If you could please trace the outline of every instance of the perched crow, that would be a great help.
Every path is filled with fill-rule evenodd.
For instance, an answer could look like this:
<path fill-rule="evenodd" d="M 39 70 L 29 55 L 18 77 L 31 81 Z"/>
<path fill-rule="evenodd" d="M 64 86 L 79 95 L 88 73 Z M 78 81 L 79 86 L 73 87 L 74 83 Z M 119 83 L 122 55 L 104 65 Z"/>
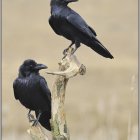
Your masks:
<path fill-rule="evenodd" d="M 13 86 L 15 99 L 19 100 L 23 106 L 24 105 L 27 109 L 28 107 L 29 111 L 28 116 L 30 121 L 35 121 L 34 122 L 33 125 L 36 125 L 38 122 L 39 121 L 43 127 L 44 127 L 48 130 L 52 130 L 51 129 L 49 121 L 51 117 L 51 93 L 47 85 L 47 83 L 45 79 L 39 74 L 39 70 L 48 68 L 46 66 L 42 64 L 38 64 L 33 60 L 27 59 L 29 60 L 25 60 L 19 69 L 19 73 L 18 78 L 14 81 Z M 32 120 L 32 118 L 30 113 L 32 110 L 35 111 L 36 117 L 37 118 L 36 120 Z"/>
<path fill-rule="evenodd" d="M 73 49 L 73 53 L 75 52 L 78 47 L 80 47 L 80 43 L 82 43 L 88 46 L 96 52 L 101 55 L 107 58 L 111 58 L 112 59 L 113 57 L 110 52 L 106 49 L 96 37 L 96 32 L 85 22 L 81 16 L 70 8 L 69 9 L 68 5 L 70 2 L 75 2 L 78 0 L 51 0 L 51 16 L 49 19 L 49 23 L 52 28 L 55 32 L 57 34 L 66 38 L 72 42 L 68 48 L 75 44 L 74 48 Z M 68 49 L 64 50 L 64 55 L 67 50 Z"/>

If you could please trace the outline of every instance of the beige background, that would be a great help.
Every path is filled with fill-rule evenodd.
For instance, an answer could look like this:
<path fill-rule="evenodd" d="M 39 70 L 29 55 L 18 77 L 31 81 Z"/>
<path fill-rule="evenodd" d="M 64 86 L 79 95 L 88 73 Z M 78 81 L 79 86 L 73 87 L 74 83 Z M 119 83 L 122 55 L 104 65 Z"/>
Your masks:
<path fill-rule="evenodd" d="M 114 60 L 106 59 L 98 55 L 89 48 L 83 45 L 77 50 L 76 54 L 79 59 L 87 68 L 87 72 L 85 76 L 78 76 L 75 78 L 70 80 L 68 84 L 66 96 L 66 105 L 67 119 L 72 140 L 137 140 L 137 125 L 138 121 L 137 104 L 138 97 L 137 86 L 137 68 L 138 40 L 137 15 L 138 9 L 137 0 L 80 0 L 79 2 L 71 4 L 70 6 L 82 15 L 87 22 L 94 28 L 98 35 L 99 40 L 111 51 L 115 58 Z M 23 61 L 24 60 L 30 58 L 35 59 L 37 62 L 46 64 L 50 70 L 57 70 L 58 66 L 57 64 L 62 56 L 62 51 L 71 43 L 67 40 L 58 36 L 53 32 L 48 23 L 48 19 L 50 14 L 49 0 L 4 0 L 3 3 L 3 96 L 3 108 L 3 140 L 31 140 L 25 130 L 29 127 L 26 115 L 27 111 L 19 102 L 14 99 L 12 84 L 18 73 L 18 68 Z M 47 80 L 51 90 L 54 78 L 54 77 L 46 74 L 44 69 L 41 73 Z"/>

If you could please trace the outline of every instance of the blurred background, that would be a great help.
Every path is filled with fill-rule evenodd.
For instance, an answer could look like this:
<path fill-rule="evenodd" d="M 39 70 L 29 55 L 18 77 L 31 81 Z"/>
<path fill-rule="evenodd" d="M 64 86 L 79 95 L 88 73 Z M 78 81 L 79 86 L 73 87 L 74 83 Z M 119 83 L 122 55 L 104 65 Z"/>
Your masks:
<path fill-rule="evenodd" d="M 70 131 L 71 140 L 138 140 L 138 89 L 137 85 L 138 71 L 138 0 L 79 0 L 79 2 L 71 4 L 70 6 L 79 13 L 86 20 L 88 24 L 94 28 L 98 35 L 98 39 L 102 42 L 113 55 L 115 59 L 107 59 L 100 56 L 87 47 L 83 45 L 77 50 L 76 54 L 81 63 L 85 65 L 87 69 L 86 75 L 82 76 L 78 76 L 70 80 L 67 87 L 65 106 L 67 116 L 67 120 Z M 50 0 L 4 0 L 3 3 L 3 51 L 3 74 L 2 115 L 3 140 L 31 140 L 26 131 L 29 127 L 27 116 L 27 109 L 22 106 L 19 102 L 14 99 L 13 90 L 13 82 L 18 74 L 18 68 L 24 60 L 29 58 L 34 59 L 38 62 L 46 64 L 49 68 L 49 70 L 58 70 L 58 63 L 62 57 L 62 51 L 71 43 L 62 37 L 56 35 L 48 24 L 48 19 L 50 15 Z M 43 69 L 41 73 L 46 79 L 51 90 L 55 77 L 53 76 L 47 75 Z"/>

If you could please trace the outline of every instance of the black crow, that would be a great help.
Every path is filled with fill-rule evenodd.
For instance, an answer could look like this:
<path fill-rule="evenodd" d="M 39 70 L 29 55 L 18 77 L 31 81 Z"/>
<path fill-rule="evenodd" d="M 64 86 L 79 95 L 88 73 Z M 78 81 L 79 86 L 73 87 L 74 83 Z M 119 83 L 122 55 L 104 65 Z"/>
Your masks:
<path fill-rule="evenodd" d="M 48 68 L 46 66 L 42 64 L 37 64 L 34 60 L 28 59 L 29 60 L 25 60 L 19 69 L 19 74 L 15 81 L 14 80 L 13 86 L 15 99 L 19 100 L 23 106 L 24 105 L 27 109 L 28 107 L 29 111 L 28 116 L 30 121 L 34 121 L 33 125 L 36 125 L 38 122 L 39 121 L 43 127 L 44 127 L 48 130 L 51 130 L 50 123 L 49 121 L 51 117 L 51 93 L 47 85 L 47 83 L 45 79 L 39 74 L 39 70 Z M 36 120 L 32 120 L 31 114 L 30 114 L 32 110 L 35 111 L 36 116 Z"/>
<path fill-rule="evenodd" d="M 107 58 L 111 58 L 112 59 L 113 57 L 110 52 L 106 49 L 96 37 L 97 36 L 96 33 L 93 28 L 90 27 L 79 14 L 74 11 L 70 8 L 69 9 L 68 5 L 70 2 L 75 2 L 78 0 L 51 0 L 51 4 L 50 2 L 51 8 L 51 16 L 49 19 L 49 23 L 55 33 L 66 38 L 72 42 L 68 48 L 72 47 L 73 44 L 75 44 L 74 48 L 73 46 L 73 54 L 76 50 L 76 49 L 80 47 L 80 43 L 82 43 L 88 46 L 96 52 L 101 55 Z M 65 54 L 68 49 L 66 49 L 65 51 L 64 49 L 64 54 Z"/>

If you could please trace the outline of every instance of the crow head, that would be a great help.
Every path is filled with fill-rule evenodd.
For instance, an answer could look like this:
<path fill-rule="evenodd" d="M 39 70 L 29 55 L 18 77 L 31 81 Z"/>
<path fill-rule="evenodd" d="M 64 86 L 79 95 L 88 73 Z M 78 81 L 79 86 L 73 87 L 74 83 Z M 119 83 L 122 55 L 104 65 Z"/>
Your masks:
<path fill-rule="evenodd" d="M 64 5 L 68 5 L 69 3 L 79 1 L 77 0 L 51 0 L 51 5 L 56 4 Z"/>
<path fill-rule="evenodd" d="M 27 61 L 26 59 L 20 67 L 19 70 L 19 75 L 23 77 L 27 77 L 28 76 L 32 73 L 37 73 L 40 71 L 38 70 L 45 69 L 48 67 L 42 64 L 37 64 L 34 60 L 28 59 Z"/>

